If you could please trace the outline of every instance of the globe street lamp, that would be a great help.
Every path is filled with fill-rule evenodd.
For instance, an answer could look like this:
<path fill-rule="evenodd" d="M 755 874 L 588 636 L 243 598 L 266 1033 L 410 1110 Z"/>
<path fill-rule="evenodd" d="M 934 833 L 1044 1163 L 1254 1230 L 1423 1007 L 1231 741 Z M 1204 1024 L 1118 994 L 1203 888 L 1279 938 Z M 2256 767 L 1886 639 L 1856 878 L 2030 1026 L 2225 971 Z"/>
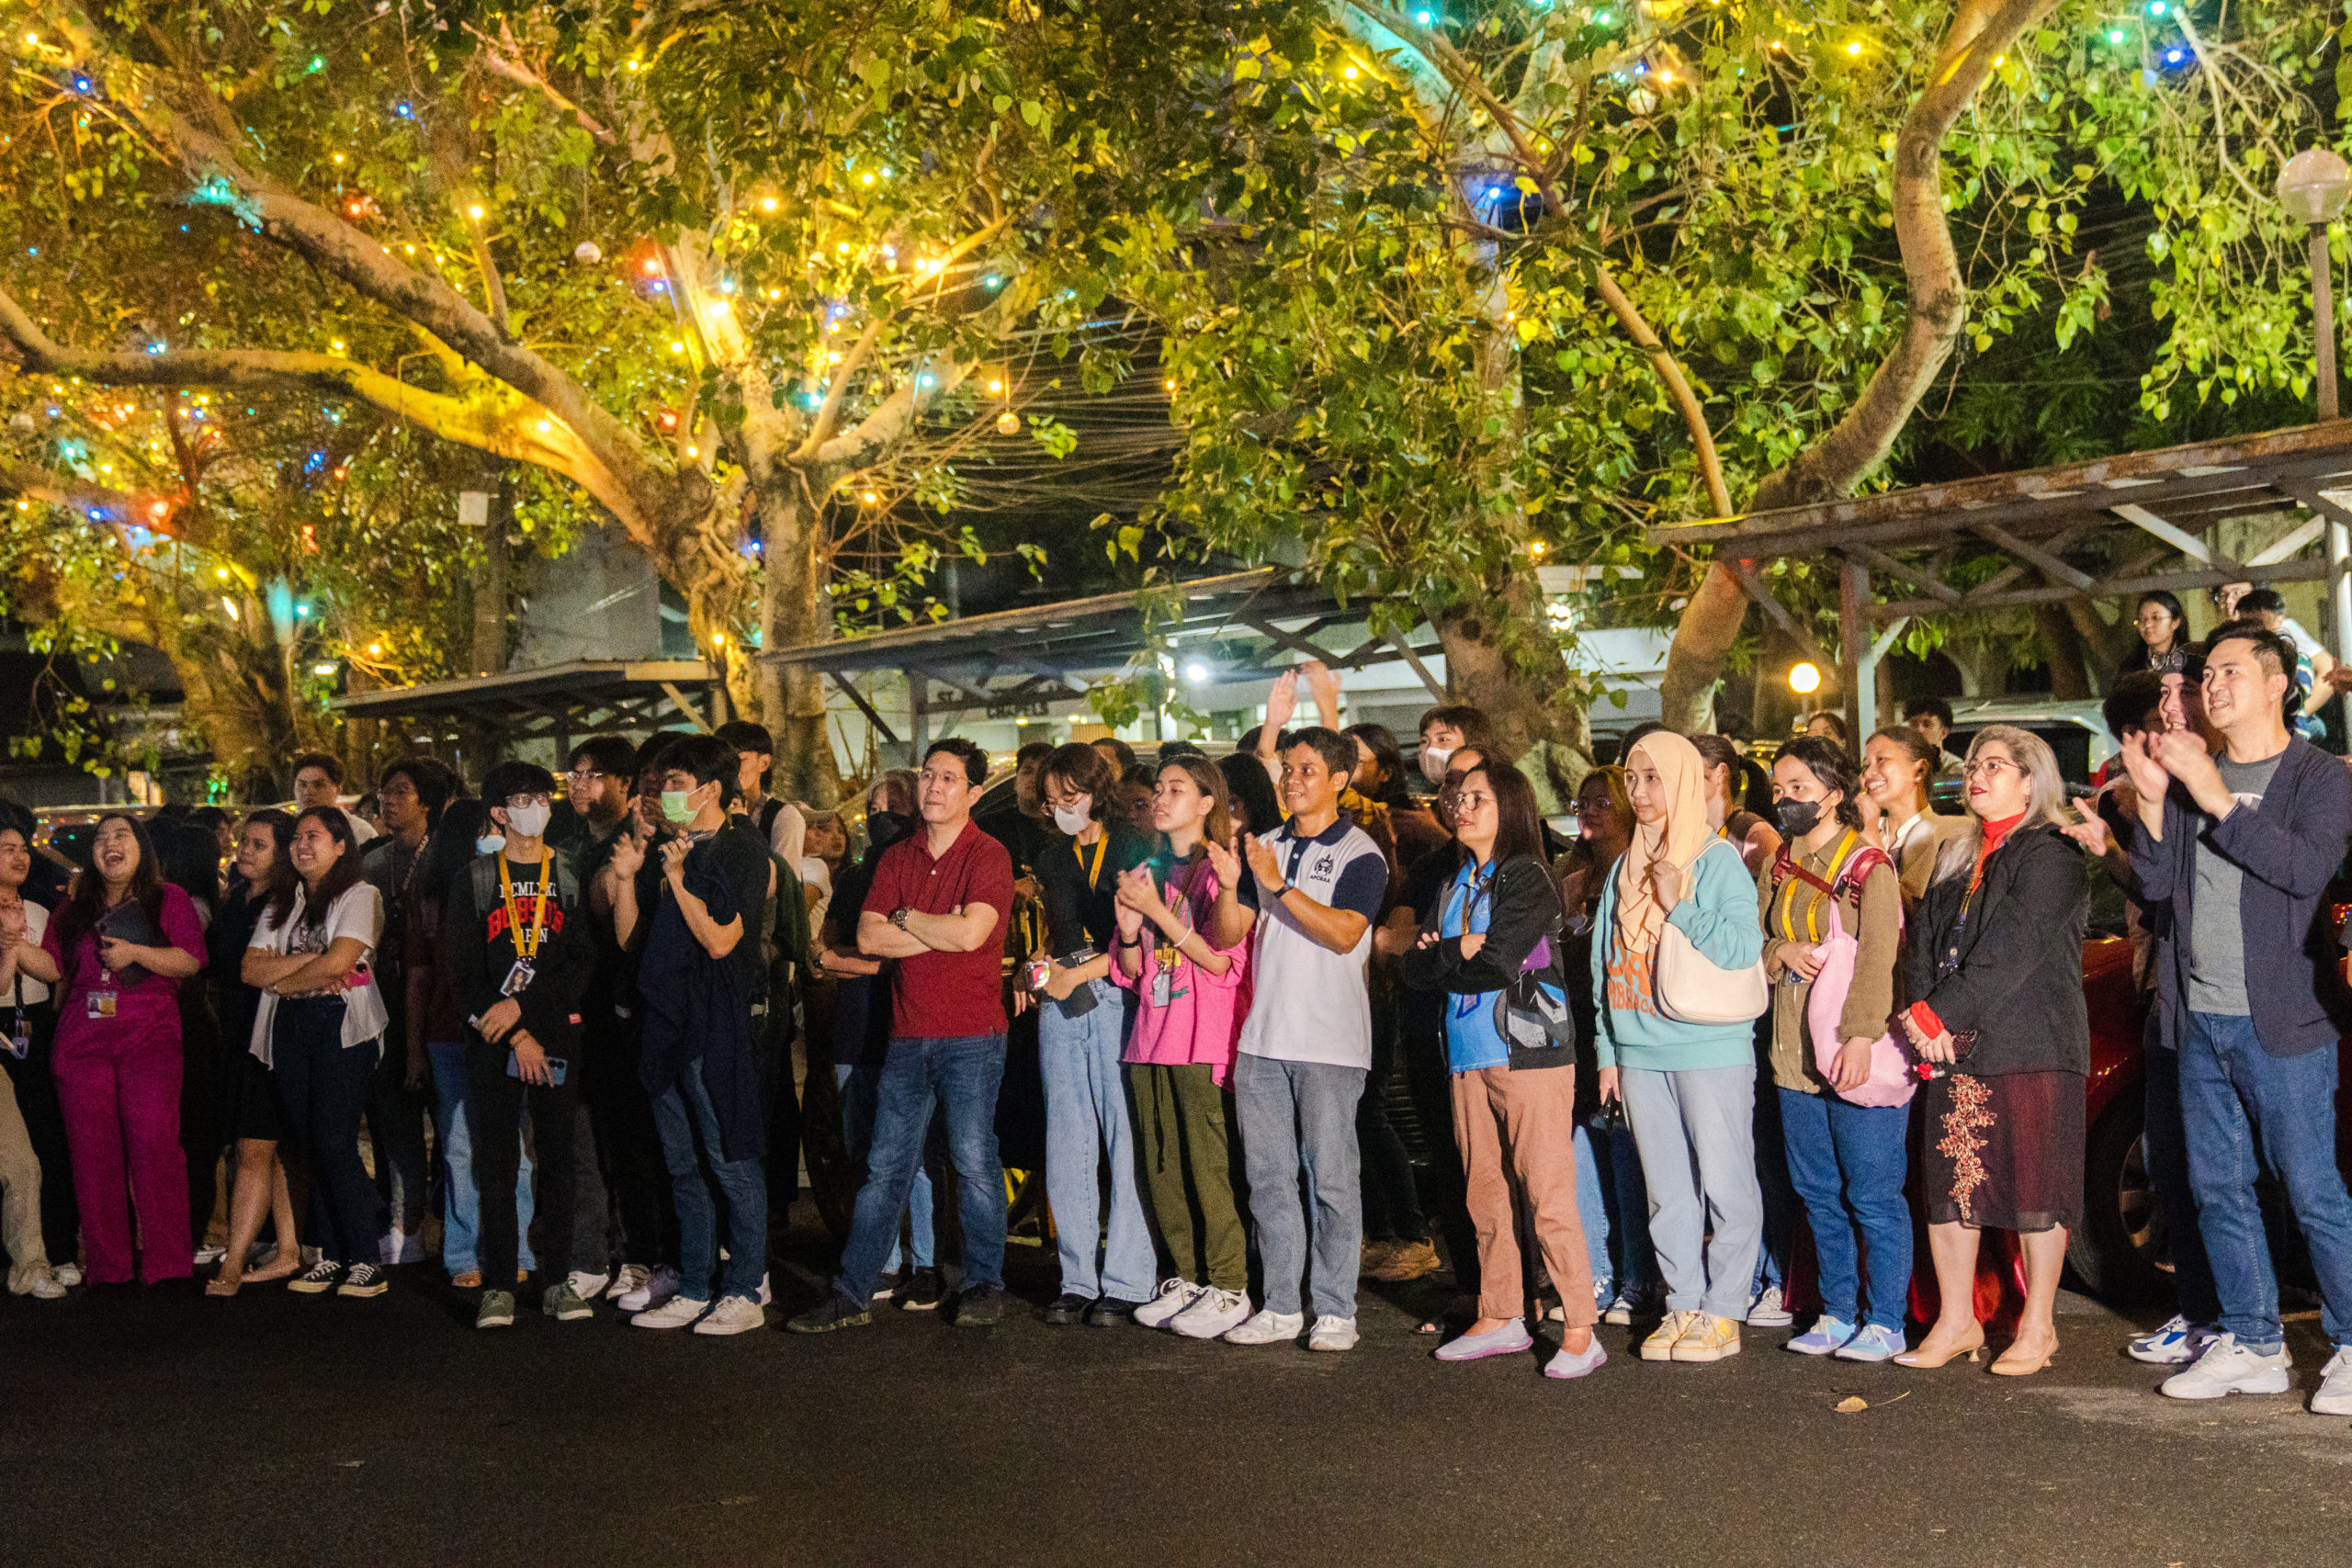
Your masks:
<path fill-rule="evenodd" d="M 2335 353 L 2336 346 L 2327 225 L 2342 212 L 2352 197 L 2352 166 L 2330 150 L 2307 149 L 2289 160 L 2278 177 L 2278 197 L 2290 218 L 2307 226 L 2313 298 L 2319 417 L 2325 422 L 2338 417 Z M 2347 573 L 2347 558 L 2352 558 L 2352 534 L 2339 516 L 2329 516 L 2327 530 L 2335 654 L 2339 660 L 2352 659 L 2352 573 Z"/>

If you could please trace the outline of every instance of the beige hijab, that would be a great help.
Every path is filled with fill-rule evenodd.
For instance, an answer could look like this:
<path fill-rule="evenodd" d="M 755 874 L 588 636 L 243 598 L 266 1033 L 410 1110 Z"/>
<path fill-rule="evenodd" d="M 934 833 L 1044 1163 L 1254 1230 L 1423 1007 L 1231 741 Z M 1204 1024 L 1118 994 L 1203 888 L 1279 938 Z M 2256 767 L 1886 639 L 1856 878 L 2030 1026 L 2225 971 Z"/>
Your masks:
<path fill-rule="evenodd" d="M 1627 760 L 1629 773 L 1635 761 L 1645 758 L 1664 780 L 1668 805 L 1664 821 L 1656 825 L 1635 821 L 1631 841 L 1617 871 L 1616 938 L 1622 950 L 1645 953 L 1655 949 L 1665 922 L 1666 909 L 1657 903 L 1650 888 L 1651 867 L 1661 858 L 1682 873 L 1686 896 L 1690 866 L 1712 836 L 1705 810 L 1702 761 L 1696 749 L 1683 736 L 1659 730 L 1644 737 L 1632 750 Z"/>

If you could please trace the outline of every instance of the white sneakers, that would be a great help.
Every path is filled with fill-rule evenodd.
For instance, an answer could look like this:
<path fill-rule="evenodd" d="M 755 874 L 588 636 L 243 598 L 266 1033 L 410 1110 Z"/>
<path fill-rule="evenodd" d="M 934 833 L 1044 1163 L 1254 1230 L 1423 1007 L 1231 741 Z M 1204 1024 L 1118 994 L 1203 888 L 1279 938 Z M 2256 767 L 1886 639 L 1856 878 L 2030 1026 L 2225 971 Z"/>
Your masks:
<path fill-rule="evenodd" d="M 2309 1408 L 2313 1414 L 2331 1416 L 2352 1416 L 2352 1349 L 2338 1348 L 2324 1368 L 2322 1384 L 2312 1399 Z"/>
<path fill-rule="evenodd" d="M 64 1298 L 68 1293 L 68 1287 L 59 1279 L 56 1270 L 44 1269 L 36 1273 L 20 1293 L 40 1300 L 53 1300 Z"/>
<path fill-rule="evenodd" d="M 759 1303 L 741 1296 L 726 1296 L 715 1307 L 693 1325 L 693 1332 L 698 1335 L 723 1336 L 739 1334 L 762 1327 L 764 1323 L 764 1310 Z"/>
<path fill-rule="evenodd" d="M 655 1329 L 672 1329 L 693 1325 L 710 1310 L 710 1303 L 674 1294 L 662 1305 L 637 1312 L 630 1319 L 633 1325 Z"/>
<path fill-rule="evenodd" d="M 1252 1346 L 1294 1341 L 1306 1328 L 1304 1314 L 1278 1314 L 1262 1309 L 1221 1336 L 1226 1342 L 1238 1345 Z"/>
<path fill-rule="evenodd" d="M 1149 1302 L 1136 1309 L 1132 1316 L 1138 1325 L 1152 1328 L 1161 1327 L 1193 1303 L 1207 1288 L 1179 1278 L 1171 1278 L 1163 1281 L 1158 1294 Z"/>
<path fill-rule="evenodd" d="M 665 1265 L 643 1276 L 641 1283 L 615 1299 L 616 1307 L 623 1312 L 643 1313 L 660 1305 L 676 1296 L 683 1281 L 676 1270 Z"/>
<path fill-rule="evenodd" d="M 575 1269 L 567 1274 L 567 1281 L 573 1292 L 584 1302 L 593 1302 L 605 1291 L 610 1280 L 606 1273 Z"/>
<path fill-rule="evenodd" d="M 1352 1348 L 1358 1342 L 1359 1337 L 1354 1317 L 1325 1314 L 1318 1317 L 1309 1337 L 1307 1348 L 1310 1351 L 1328 1352 L 1342 1352 Z"/>
<path fill-rule="evenodd" d="M 2273 1394 L 2287 1393 L 2291 1384 L 2291 1358 L 2284 1348 L 2267 1356 L 2237 1342 L 2232 1333 L 2215 1334 L 2196 1361 L 2161 1384 L 2161 1392 L 2167 1396 L 2186 1400 L 2219 1399 L 2230 1393 Z M 2347 1377 L 2346 1386 L 2338 1391 L 2346 1397 L 2345 1414 L 2352 1414 L 2352 1377 Z M 2330 1363 L 2331 1370 L 2344 1359 L 2341 1352 Z"/>
<path fill-rule="evenodd" d="M 1745 1319 L 1747 1325 L 1761 1329 L 1792 1326 L 1793 1317 L 1784 1302 L 1783 1291 L 1778 1286 L 1767 1286 L 1752 1300 Z"/>
<path fill-rule="evenodd" d="M 618 1268 L 605 1294 L 607 1298 L 617 1302 L 622 1298 L 644 1287 L 651 1271 L 642 1265 L 624 1264 Z"/>
<path fill-rule="evenodd" d="M 1241 1326 L 1251 1315 L 1248 1294 L 1212 1287 L 1201 1290 L 1190 1304 L 1171 1319 L 1168 1325 L 1180 1336 L 1203 1339 L 1220 1337 Z"/>

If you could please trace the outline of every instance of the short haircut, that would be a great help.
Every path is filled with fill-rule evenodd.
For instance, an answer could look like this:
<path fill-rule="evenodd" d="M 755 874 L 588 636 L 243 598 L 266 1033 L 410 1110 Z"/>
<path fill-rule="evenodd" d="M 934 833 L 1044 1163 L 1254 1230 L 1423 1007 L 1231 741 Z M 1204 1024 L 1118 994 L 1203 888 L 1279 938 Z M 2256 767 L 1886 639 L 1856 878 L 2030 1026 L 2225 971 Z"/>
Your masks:
<path fill-rule="evenodd" d="M 1459 731 L 1463 735 L 1464 744 L 1476 746 L 1483 751 L 1491 751 L 1495 746 L 1495 733 L 1490 720 L 1481 708 L 1466 704 L 1442 704 L 1424 710 L 1416 726 L 1416 735 L 1425 734 L 1433 724 L 1443 724 Z"/>
<path fill-rule="evenodd" d="M 1388 728 L 1377 723 L 1366 722 L 1348 726 L 1341 733 L 1361 741 L 1383 772 L 1383 783 L 1379 798 L 1393 808 L 1409 805 L 1406 776 L 1408 770 L 1397 739 Z"/>
<path fill-rule="evenodd" d="M 1309 726 L 1292 731 L 1287 735 L 1285 750 L 1306 747 L 1315 750 L 1329 772 L 1351 781 L 1357 766 L 1358 758 L 1353 739 L 1326 727 Z"/>
<path fill-rule="evenodd" d="M 2263 626 L 2256 621 L 2242 619 L 2228 623 L 2218 628 L 2206 639 L 2203 657 L 2209 661 L 2224 642 L 2243 641 L 2253 645 L 2256 658 L 2268 672 L 2285 675 L 2291 679 L 2298 664 L 2298 654 L 2286 637 Z"/>
<path fill-rule="evenodd" d="M 2252 589 L 2239 598 L 2237 608 L 2238 617 L 2244 619 L 2256 613 L 2267 613 L 2285 615 L 2288 612 L 2284 598 L 2275 588 L 2262 586 Z"/>
<path fill-rule="evenodd" d="M 1860 799 L 1862 793 L 1859 772 L 1844 745 L 1826 737 L 1805 735 L 1795 738 L 1781 748 L 1776 760 L 1790 759 L 1805 766 L 1824 790 L 1840 794 L 1840 800 L 1835 813 L 1837 820 L 1848 828 L 1860 828 Z"/>
<path fill-rule="evenodd" d="M 1052 754 L 1057 749 L 1055 742 L 1037 740 L 1024 743 L 1015 751 L 1015 768 L 1026 767 Z"/>
<path fill-rule="evenodd" d="M 1193 741 L 1180 739 L 1162 743 L 1159 751 L 1159 758 L 1162 762 L 1187 756 L 1205 759 L 1208 755 L 1204 749 Z"/>
<path fill-rule="evenodd" d="M 661 750 L 652 761 L 662 773 L 684 771 L 695 780 L 696 786 L 717 781 L 721 786 L 718 803 L 721 807 L 731 805 L 737 796 L 737 777 L 741 766 L 735 747 L 717 734 L 684 735 Z M 486 783 L 484 793 L 486 800 L 492 798 Z"/>
<path fill-rule="evenodd" d="M 1091 815 L 1094 820 L 1103 820 L 1114 803 L 1112 797 L 1119 781 L 1114 775 L 1110 761 L 1092 744 L 1072 742 L 1054 749 L 1042 764 L 1037 776 L 1042 793 L 1043 781 L 1049 776 L 1059 780 L 1067 792 L 1089 796 Z"/>
<path fill-rule="evenodd" d="M 428 817 L 428 822 L 436 823 L 440 813 L 452 795 L 456 783 L 455 775 L 436 759 L 427 756 L 400 758 L 386 766 L 379 776 L 379 789 L 394 777 L 403 777 L 409 780 Z"/>
<path fill-rule="evenodd" d="M 497 764 L 485 775 L 482 785 L 482 797 L 488 807 L 503 807 L 512 796 L 518 795 L 555 795 L 555 780 L 548 770 L 536 764 L 518 760 L 507 760 Z"/>
<path fill-rule="evenodd" d="M 291 760 L 291 773 L 296 776 L 308 768 L 317 768 L 339 788 L 345 781 L 345 772 L 343 761 L 334 754 L 322 750 L 311 750 L 300 753 Z"/>
<path fill-rule="evenodd" d="M 2120 676 L 2102 702 L 2102 718 L 2111 737 L 2120 742 L 2127 731 L 2147 729 L 2147 715 L 2160 707 L 2163 700 L 2162 678 L 2152 671 L 2139 671 Z"/>
<path fill-rule="evenodd" d="M 1137 756 L 1132 746 L 1114 736 L 1102 736 L 1089 743 L 1096 748 L 1106 749 L 1114 761 L 1121 780 L 1134 773 L 1137 766 Z"/>
<path fill-rule="evenodd" d="M 1935 695 L 1926 695 L 1910 698 L 1903 706 L 1903 717 L 1906 723 L 1924 715 L 1935 716 L 1948 730 L 1955 726 L 1955 719 L 1952 708 L 1947 699 Z"/>
<path fill-rule="evenodd" d="M 966 738 L 951 737 L 933 742 L 923 754 L 923 761 L 926 766 L 933 757 L 944 753 L 962 760 L 967 782 L 976 788 L 985 781 L 988 772 L 987 755 L 976 743 Z"/>
<path fill-rule="evenodd" d="M 576 765 L 584 759 L 597 773 L 628 778 L 634 774 L 638 761 L 637 749 L 620 736 L 605 735 L 587 738 L 573 747 L 567 760 L 569 765 Z"/>
<path fill-rule="evenodd" d="M 746 720 L 734 720 L 719 725 L 714 732 L 717 738 L 725 742 L 738 752 L 748 751 L 760 755 L 772 757 L 775 753 L 775 745 L 769 731 L 761 725 Z"/>
<path fill-rule="evenodd" d="M 1238 752 L 1216 760 L 1216 767 L 1227 782 L 1228 803 L 1238 818 L 1235 826 L 1255 834 L 1270 833 L 1283 819 L 1277 796 L 1263 763 L 1253 753 Z"/>

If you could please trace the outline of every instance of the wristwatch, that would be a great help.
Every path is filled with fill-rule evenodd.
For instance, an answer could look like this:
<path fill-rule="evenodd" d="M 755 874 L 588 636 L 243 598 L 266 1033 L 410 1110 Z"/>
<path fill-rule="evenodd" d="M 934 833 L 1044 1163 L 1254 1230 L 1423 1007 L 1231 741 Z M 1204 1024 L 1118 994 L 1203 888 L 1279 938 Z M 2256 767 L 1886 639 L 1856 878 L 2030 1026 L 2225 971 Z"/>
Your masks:
<path fill-rule="evenodd" d="M 911 912 L 910 908 L 902 906 L 893 910 L 889 917 L 890 922 L 896 927 L 903 931 L 906 927 L 908 919 Z"/>

